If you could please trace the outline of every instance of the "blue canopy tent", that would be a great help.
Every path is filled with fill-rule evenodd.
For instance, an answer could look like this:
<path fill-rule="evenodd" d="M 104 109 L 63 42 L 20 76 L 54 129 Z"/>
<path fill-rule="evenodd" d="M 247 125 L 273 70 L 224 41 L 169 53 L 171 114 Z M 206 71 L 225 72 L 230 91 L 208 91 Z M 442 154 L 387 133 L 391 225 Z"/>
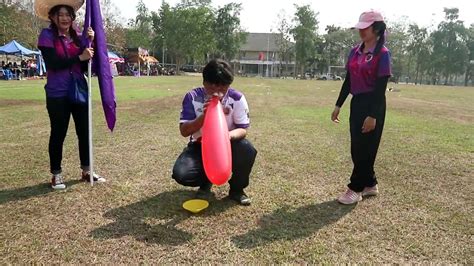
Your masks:
<path fill-rule="evenodd" d="M 23 59 L 23 56 L 36 56 L 38 60 L 38 72 L 42 75 L 45 69 L 44 63 L 42 59 L 41 53 L 38 51 L 31 50 L 25 47 L 16 41 L 14 40 L 1 47 L 0 45 L 0 54 L 9 55 L 21 56 Z M 10 78 L 15 77 L 16 79 L 16 76 L 11 74 Z"/>
<path fill-rule="evenodd" d="M 36 55 L 40 55 L 40 51 L 34 51 L 26 48 L 19 43 L 14 40 L 9 43 L 3 46 L 0 46 L 0 54 L 14 55 L 21 56 L 26 55 L 24 56 Z"/>

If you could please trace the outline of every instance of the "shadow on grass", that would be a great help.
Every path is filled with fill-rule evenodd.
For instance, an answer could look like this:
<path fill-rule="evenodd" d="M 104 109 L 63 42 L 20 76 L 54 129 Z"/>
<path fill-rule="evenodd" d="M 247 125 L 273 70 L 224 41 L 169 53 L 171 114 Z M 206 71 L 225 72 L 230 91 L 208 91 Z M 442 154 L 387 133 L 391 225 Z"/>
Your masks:
<path fill-rule="evenodd" d="M 115 238 L 120 238 L 124 236 L 133 236 L 136 240 L 152 244 L 157 244 L 175 246 L 184 244 L 193 238 L 192 234 L 176 227 L 177 225 L 193 215 L 182 208 L 183 202 L 191 198 L 195 195 L 195 191 L 185 190 L 177 190 L 173 191 L 168 191 L 132 204 L 111 210 L 105 213 L 104 217 L 115 221 L 92 231 L 90 235 L 95 238 L 102 238 L 106 239 Z M 236 205 L 228 200 L 219 200 L 211 199 L 209 207 L 201 213 L 194 215 L 208 217 L 220 213 Z"/>
<path fill-rule="evenodd" d="M 238 248 L 245 249 L 249 249 L 265 245 L 278 240 L 293 240 L 307 237 L 326 226 L 336 222 L 351 211 L 355 205 L 342 205 L 335 201 L 329 201 L 314 205 L 309 205 L 294 209 L 288 206 L 279 209 L 268 215 L 264 215 L 259 221 L 260 227 L 243 235 L 233 237 L 232 241 Z"/>
<path fill-rule="evenodd" d="M 15 201 L 19 201 L 28 199 L 34 197 L 42 196 L 56 191 L 52 189 L 49 182 L 47 183 L 43 183 L 32 186 L 8 190 L 4 190 L 0 191 L 0 205 L 10 202 Z M 71 180 L 64 183 L 69 187 L 78 183 L 83 182 L 79 180 Z"/>

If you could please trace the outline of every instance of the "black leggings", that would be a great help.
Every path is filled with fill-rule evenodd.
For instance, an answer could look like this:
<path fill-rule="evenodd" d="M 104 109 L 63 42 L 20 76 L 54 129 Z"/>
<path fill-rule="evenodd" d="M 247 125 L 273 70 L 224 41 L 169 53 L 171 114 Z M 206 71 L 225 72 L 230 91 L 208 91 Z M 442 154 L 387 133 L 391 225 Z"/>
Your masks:
<path fill-rule="evenodd" d="M 190 142 L 177 159 L 173 168 L 172 178 L 176 180 L 180 184 L 193 187 L 205 185 L 209 183 L 208 179 L 205 174 L 202 160 L 201 143 L 195 142 Z M 249 185 L 249 178 L 257 153 L 256 149 L 253 146 L 247 139 L 241 139 L 243 140 L 231 141 L 232 159 L 232 176 L 229 182 L 231 191 L 240 192 Z"/>
<path fill-rule="evenodd" d="M 383 130 L 385 118 L 386 106 L 385 98 L 376 118 L 376 126 L 374 130 L 368 133 L 362 133 L 362 127 L 365 120 L 369 113 L 369 109 L 370 95 L 366 94 L 353 96 L 351 101 L 350 114 L 351 153 L 352 159 L 354 166 L 348 187 L 355 192 L 360 192 L 366 187 L 371 187 L 376 185 L 377 181 L 374 170 L 374 165 Z"/>
<path fill-rule="evenodd" d="M 85 105 L 71 104 L 67 98 L 47 98 L 46 102 L 51 126 L 51 133 L 49 143 L 50 170 L 52 174 L 61 173 L 62 169 L 61 166 L 63 147 L 63 143 L 67 133 L 71 114 L 72 114 L 79 143 L 79 152 L 81 165 L 82 169 L 86 169 L 90 166 L 89 155 L 88 130 L 88 108 L 87 104 Z"/>

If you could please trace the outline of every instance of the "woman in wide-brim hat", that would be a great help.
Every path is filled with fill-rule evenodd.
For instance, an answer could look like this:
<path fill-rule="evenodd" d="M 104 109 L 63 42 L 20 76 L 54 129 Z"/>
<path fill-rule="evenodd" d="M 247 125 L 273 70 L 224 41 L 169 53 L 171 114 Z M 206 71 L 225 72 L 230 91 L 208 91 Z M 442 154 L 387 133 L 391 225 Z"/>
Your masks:
<path fill-rule="evenodd" d="M 50 118 L 51 132 L 49 144 L 50 169 L 52 176 L 51 185 L 53 189 L 66 189 L 61 167 L 63 144 L 68 128 L 71 114 L 74 120 L 79 146 L 79 152 L 82 171 L 81 178 L 87 182 L 90 178 L 90 166 L 88 132 L 88 105 L 77 103 L 71 100 L 70 93 L 77 81 L 86 82 L 84 74 L 87 70 L 87 63 L 93 56 L 95 50 L 86 47 L 88 40 L 92 41 L 94 37 L 94 31 L 89 27 L 87 37 L 83 38 L 73 25 L 76 16 L 76 12 L 83 4 L 84 0 L 36 0 L 34 5 L 36 14 L 39 18 L 50 22 L 50 27 L 42 30 L 39 36 L 38 47 L 41 51 L 47 68 L 47 82 L 45 86 L 47 110 Z M 93 179 L 98 182 L 105 182 L 104 178 L 94 174 Z"/>
<path fill-rule="evenodd" d="M 386 107 L 385 93 L 388 80 L 391 75 L 391 62 L 389 50 L 384 46 L 386 25 L 382 16 L 379 12 L 371 10 L 361 14 L 359 21 L 354 28 L 358 30 L 362 42 L 351 50 L 346 67 L 347 71 L 346 78 L 343 84 L 334 110 L 331 117 L 332 121 L 338 123 L 340 109 L 350 92 L 352 96 L 350 114 L 351 153 L 353 164 L 353 169 L 347 189 L 337 200 L 343 204 L 353 204 L 358 202 L 365 196 L 375 196 L 379 193 L 374 169 L 374 165 L 384 126 Z"/>

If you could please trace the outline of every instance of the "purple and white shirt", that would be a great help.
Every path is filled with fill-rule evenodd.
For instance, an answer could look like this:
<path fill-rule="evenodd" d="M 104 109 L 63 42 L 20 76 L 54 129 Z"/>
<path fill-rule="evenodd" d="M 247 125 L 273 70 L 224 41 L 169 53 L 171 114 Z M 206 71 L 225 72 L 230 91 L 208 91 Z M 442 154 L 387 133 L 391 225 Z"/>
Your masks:
<path fill-rule="evenodd" d="M 368 53 L 363 53 L 360 45 L 358 45 L 351 50 L 346 67 L 346 69 L 350 74 L 350 94 L 355 95 L 370 92 L 375 90 L 375 83 L 377 78 L 391 76 L 391 59 L 389 50 L 384 45 L 377 55 L 373 55 L 374 49 L 369 49 Z"/>
<path fill-rule="evenodd" d="M 250 126 L 249 111 L 248 104 L 244 95 L 240 92 L 232 88 L 229 88 L 225 96 L 221 100 L 229 131 L 238 128 L 242 128 L 246 129 Z M 203 113 L 203 106 L 208 97 L 203 86 L 192 90 L 185 95 L 182 104 L 182 108 L 180 116 L 180 123 L 192 121 L 198 117 Z M 199 130 L 191 135 L 191 141 L 198 141 L 202 135 L 200 130 Z"/>

